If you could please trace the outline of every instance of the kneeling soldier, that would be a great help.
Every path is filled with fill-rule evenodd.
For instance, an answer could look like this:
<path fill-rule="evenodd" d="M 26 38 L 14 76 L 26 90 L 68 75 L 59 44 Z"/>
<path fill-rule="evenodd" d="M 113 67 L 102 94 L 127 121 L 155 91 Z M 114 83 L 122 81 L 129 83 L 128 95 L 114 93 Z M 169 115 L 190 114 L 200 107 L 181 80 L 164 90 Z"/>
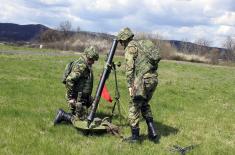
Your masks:
<path fill-rule="evenodd" d="M 91 95 L 93 87 L 93 77 L 92 66 L 95 60 L 96 62 L 99 58 L 98 50 L 95 47 L 91 46 L 84 50 L 84 54 L 77 60 L 73 61 L 71 64 L 71 70 L 66 78 L 65 77 L 64 83 L 67 91 L 66 94 L 67 102 L 70 109 L 71 113 L 67 113 L 65 112 L 61 109 L 59 109 L 56 117 L 54 121 L 54 125 L 59 124 L 63 121 L 71 123 L 71 119 L 73 118 L 77 118 L 81 120 L 82 120 L 86 119 L 87 115 L 87 109 L 91 106 L 92 102 L 92 98 Z"/>

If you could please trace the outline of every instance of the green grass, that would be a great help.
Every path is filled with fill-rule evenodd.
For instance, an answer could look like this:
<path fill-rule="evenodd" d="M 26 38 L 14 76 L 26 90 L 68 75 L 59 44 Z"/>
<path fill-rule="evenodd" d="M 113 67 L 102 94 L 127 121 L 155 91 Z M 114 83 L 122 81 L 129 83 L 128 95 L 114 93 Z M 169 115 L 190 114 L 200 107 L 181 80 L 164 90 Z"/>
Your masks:
<path fill-rule="evenodd" d="M 158 130 L 161 136 L 159 144 L 155 144 L 148 141 L 145 137 L 147 130 L 145 122 L 141 120 L 141 134 L 144 140 L 141 144 L 130 144 L 124 143 L 118 138 L 108 134 L 101 135 L 85 136 L 70 125 L 62 125 L 54 127 L 52 124 L 57 108 L 68 109 L 64 98 L 65 92 L 64 86 L 60 82 L 62 73 L 65 66 L 69 61 L 76 58 L 78 56 L 42 55 L 34 55 L 29 52 L 29 54 L 0 54 L 0 152 L 1 155 L 30 154 L 86 154 L 84 155 L 97 154 L 137 154 L 141 155 L 150 154 L 177 154 L 169 151 L 169 148 L 173 145 L 187 146 L 193 144 L 200 144 L 187 154 L 202 154 L 234 154 L 235 150 L 235 68 L 233 67 L 213 66 L 201 64 L 185 63 L 173 61 L 162 61 L 159 66 L 159 84 L 151 102 L 151 106 Z M 118 70 L 119 86 L 121 94 L 121 103 L 123 108 L 127 111 L 129 98 L 126 85 L 124 67 L 123 65 Z M 104 63 L 103 56 L 98 63 L 94 65 L 95 77 L 94 91 L 95 91 Z M 98 114 L 110 115 L 112 106 L 113 105 L 101 100 Z M 113 74 L 111 74 L 107 82 L 108 87 L 113 97 L 114 93 Z M 122 125 L 122 132 L 125 137 L 131 134 L 128 125 Z M 113 122 L 118 125 L 119 121 L 116 117 Z M 117 57 L 116 60 L 124 61 L 122 57 Z M 122 109 L 122 114 L 126 114 Z"/>

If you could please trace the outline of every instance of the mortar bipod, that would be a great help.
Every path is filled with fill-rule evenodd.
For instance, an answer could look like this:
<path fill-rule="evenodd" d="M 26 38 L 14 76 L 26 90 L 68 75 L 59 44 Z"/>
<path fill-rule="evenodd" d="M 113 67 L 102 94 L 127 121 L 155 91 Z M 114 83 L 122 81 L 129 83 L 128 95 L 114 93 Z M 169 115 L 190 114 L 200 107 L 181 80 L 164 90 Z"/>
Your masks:
<path fill-rule="evenodd" d="M 112 69 L 114 73 L 115 87 L 115 93 L 114 104 L 112 109 L 112 113 L 110 119 L 111 123 L 112 121 L 112 120 L 116 106 L 117 104 L 118 108 L 118 111 L 119 121 L 121 125 L 121 115 L 122 117 L 120 107 L 121 106 L 120 103 L 119 98 L 120 100 L 120 93 L 118 87 L 118 83 L 116 71 L 116 66 L 120 67 L 121 65 L 121 64 L 119 61 L 116 65 L 113 61 L 112 64 L 111 69 Z"/>

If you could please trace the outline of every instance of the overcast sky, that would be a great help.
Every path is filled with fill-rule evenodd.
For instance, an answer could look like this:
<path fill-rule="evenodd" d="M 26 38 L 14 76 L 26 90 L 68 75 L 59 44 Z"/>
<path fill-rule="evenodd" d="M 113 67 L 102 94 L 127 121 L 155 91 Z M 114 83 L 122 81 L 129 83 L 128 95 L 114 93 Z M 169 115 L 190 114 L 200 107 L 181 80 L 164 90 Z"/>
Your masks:
<path fill-rule="evenodd" d="M 186 40 L 193 42 L 198 39 L 203 38 L 213 42 L 212 46 L 216 46 L 221 47 L 223 42 L 228 35 L 232 36 L 235 40 L 235 4 L 234 0 L 0 0 L 0 22 L 4 23 L 31 24 L 42 24 L 52 28 L 58 27 L 59 23 L 66 20 L 71 21 L 74 28 L 79 26 L 82 30 L 115 34 L 123 27 L 129 27 L 136 32 L 149 32 L 158 33 L 166 39 Z"/>

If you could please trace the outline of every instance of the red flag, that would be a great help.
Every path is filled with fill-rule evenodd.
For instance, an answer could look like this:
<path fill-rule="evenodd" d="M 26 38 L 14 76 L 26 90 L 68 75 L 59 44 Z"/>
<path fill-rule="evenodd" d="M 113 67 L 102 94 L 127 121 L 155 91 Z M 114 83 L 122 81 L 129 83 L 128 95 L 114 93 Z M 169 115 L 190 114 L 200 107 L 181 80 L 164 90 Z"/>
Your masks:
<path fill-rule="evenodd" d="M 104 85 L 101 96 L 106 100 L 111 103 L 112 103 L 112 99 L 107 89 L 106 85 Z"/>

